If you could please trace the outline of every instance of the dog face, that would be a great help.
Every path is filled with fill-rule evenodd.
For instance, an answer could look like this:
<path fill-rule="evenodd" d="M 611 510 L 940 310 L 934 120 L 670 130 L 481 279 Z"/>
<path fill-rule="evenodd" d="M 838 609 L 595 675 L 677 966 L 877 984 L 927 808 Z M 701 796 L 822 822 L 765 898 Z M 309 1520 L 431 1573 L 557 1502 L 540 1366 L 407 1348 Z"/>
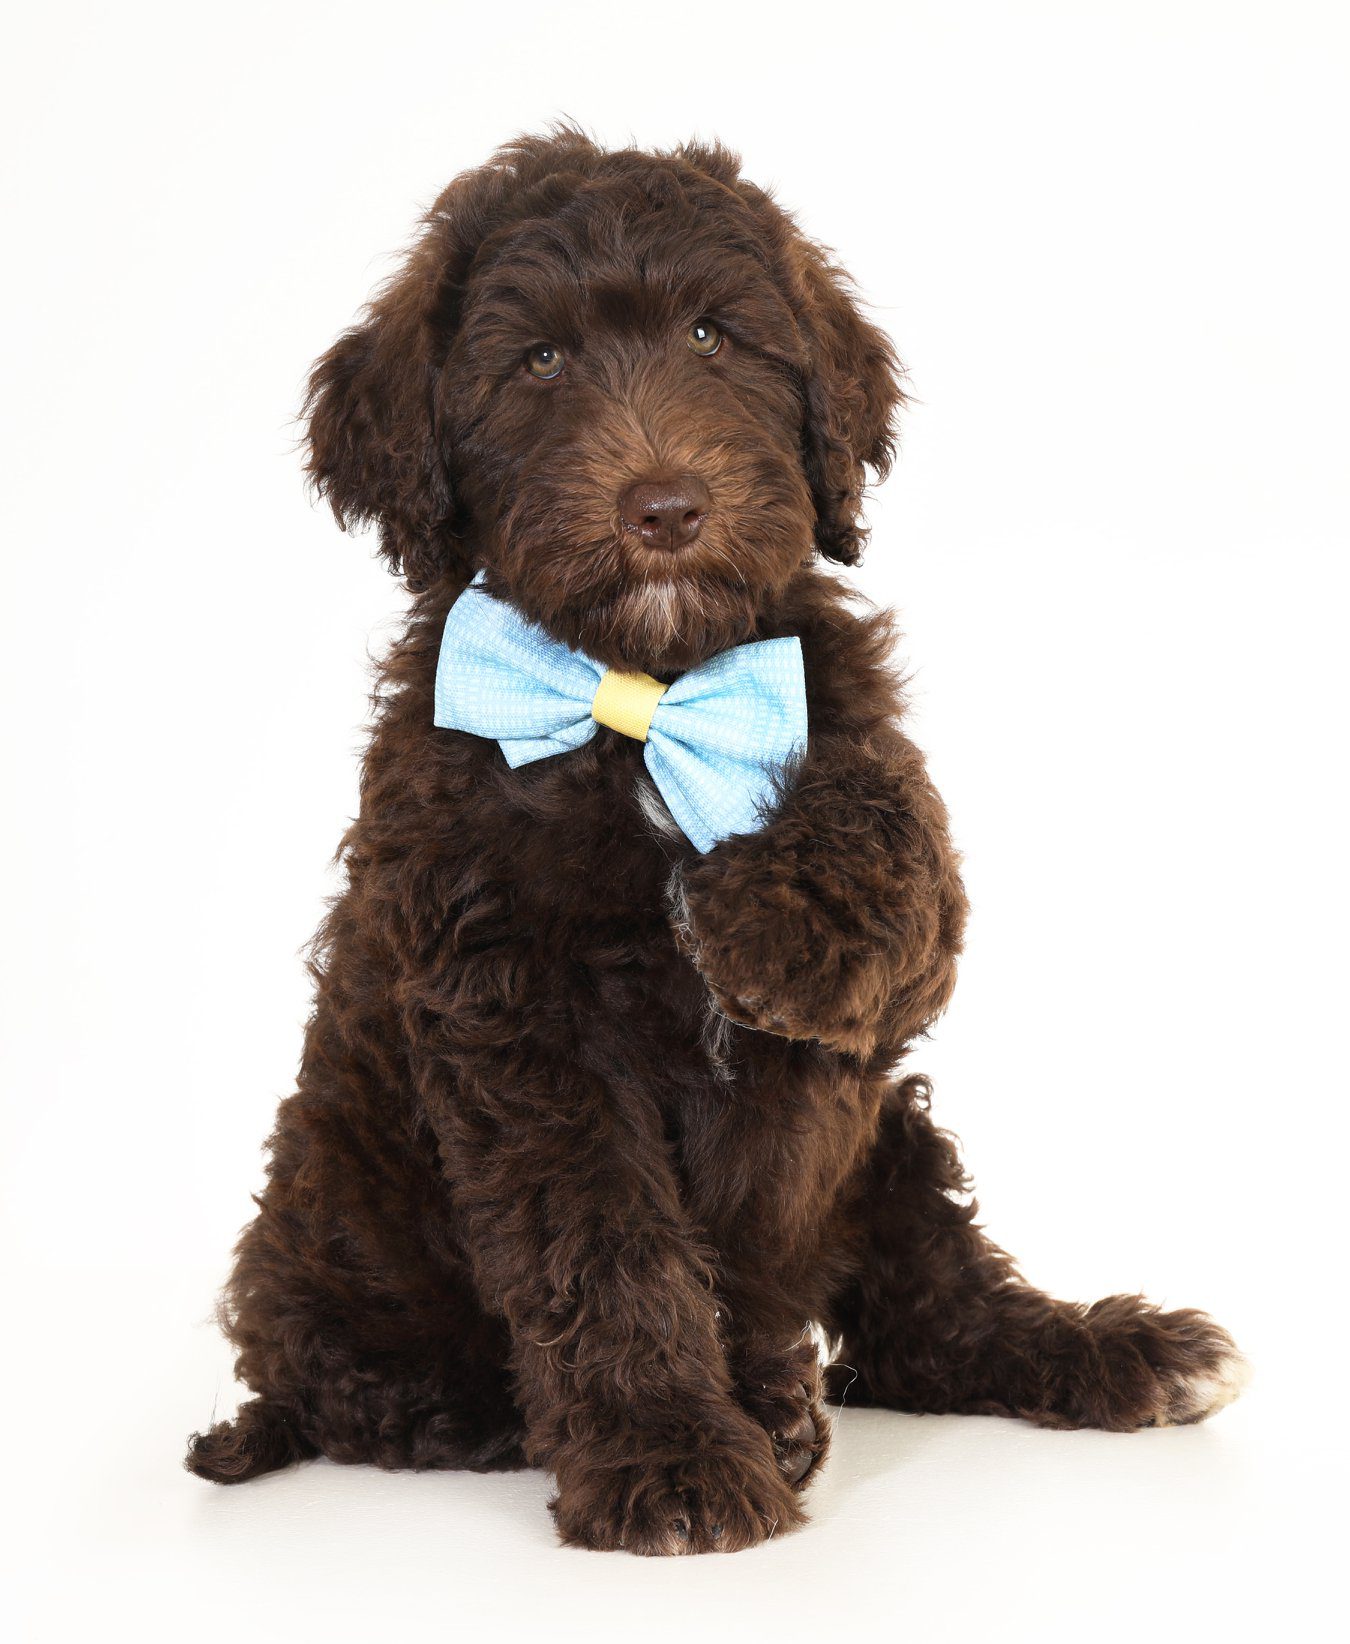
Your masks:
<path fill-rule="evenodd" d="M 672 174 L 655 168 L 638 182 L 597 183 L 552 215 L 517 225 L 471 280 L 447 366 L 453 427 L 448 447 L 461 455 L 455 481 L 491 575 L 531 617 L 604 661 L 647 668 L 682 666 L 745 635 L 757 611 L 812 552 L 814 507 L 800 456 L 801 407 L 796 385 L 805 364 L 793 315 L 749 243 L 736 243 L 725 216 L 688 188 L 657 192 Z"/>
<path fill-rule="evenodd" d="M 851 563 L 858 557 L 864 464 L 884 473 L 891 453 L 891 419 L 900 399 L 895 358 L 885 337 L 858 314 L 844 277 L 765 195 L 739 178 L 736 158 L 720 148 L 605 153 L 575 132 L 519 141 L 450 186 L 433 209 L 405 268 L 315 369 L 310 392 L 310 471 L 342 522 L 377 521 L 383 550 L 418 589 L 483 565 L 490 585 L 558 637 L 612 666 L 674 672 L 746 637 L 798 569 L 817 552 Z"/>

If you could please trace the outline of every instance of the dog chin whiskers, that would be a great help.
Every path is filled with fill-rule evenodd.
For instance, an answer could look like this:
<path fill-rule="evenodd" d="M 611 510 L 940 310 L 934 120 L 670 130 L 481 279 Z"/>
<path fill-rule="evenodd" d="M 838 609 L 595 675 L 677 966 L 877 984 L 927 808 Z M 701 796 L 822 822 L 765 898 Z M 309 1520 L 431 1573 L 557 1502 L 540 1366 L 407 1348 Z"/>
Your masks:
<path fill-rule="evenodd" d="M 671 582 L 648 582 L 624 597 L 626 621 L 643 641 L 654 648 L 661 648 L 677 640 L 681 633 L 681 620 L 689 604 Z"/>

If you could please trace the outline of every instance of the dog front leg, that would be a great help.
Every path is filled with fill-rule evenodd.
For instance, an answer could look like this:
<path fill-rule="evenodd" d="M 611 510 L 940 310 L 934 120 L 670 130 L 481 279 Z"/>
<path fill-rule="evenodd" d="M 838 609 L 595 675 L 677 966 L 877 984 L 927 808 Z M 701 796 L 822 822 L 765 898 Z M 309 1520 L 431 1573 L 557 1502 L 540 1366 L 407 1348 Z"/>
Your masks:
<path fill-rule="evenodd" d="M 737 1403 L 720 1335 L 709 1263 L 687 1224 L 656 1107 L 628 1080 L 585 1072 L 585 1026 L 574 1043 L 483 1035 L 477 1047 L 438 1057 L 421 1069 L 424 1097 L 438 1134 L 457 1214 L 481 1298 L 510 1328 L 516 1396 L 527 1426 L 527 1456 L 556 1474 L 555 1518 L 561 1538 L 571 1544 L 652 1554 L 734 1549 L 755 1543 L 800 1521 L 800 1510 L 780 1474 L 767 1433 Z"/>
<path fill-rule="evenodd" d="M 889 1061 L 941 1012 L 953 985 L 966 907 L 943 806 L 913 745 L 894 730 L 861 742 L 842 737 L 817 739 L 780 808 L 761 831 L 731 837 L 682 869 L 676 913 L 677 932 L 723 1013 L 742 1024 L 796 1039 L 812 1039 L 863 1059 L 879 1052 Z"/>
<path fill-rule="evenodd" d="M 831 1237 L 833 1213 L 842 1186 L 851 1178 L 875 1126 L 880 1087 L 847 1057 L 784 1039 L 733 1030 L 723 1038 L 729 1080 L 686 1107 L 680 1143 L 689 1214 L 717 1251 L 724 1334 L 740 1401 L 770 1433 L 781 1470 L 798 1491 L 813 1480 L 829 1446 L 829 1424 L 822 1400 L 822 1380 L 813 1324 L 825 1318 L 837 1280 L 838 1256 Z"/>

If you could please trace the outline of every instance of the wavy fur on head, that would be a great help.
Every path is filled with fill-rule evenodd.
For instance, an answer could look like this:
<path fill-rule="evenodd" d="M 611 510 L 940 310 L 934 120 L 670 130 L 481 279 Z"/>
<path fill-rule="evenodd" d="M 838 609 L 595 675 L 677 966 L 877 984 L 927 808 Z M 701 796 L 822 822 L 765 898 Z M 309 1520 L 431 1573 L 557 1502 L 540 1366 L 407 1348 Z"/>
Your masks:
<path fill-rule="evenodd" d="M 370 523 L 416 595 L 406 631 L 387 657 L 357 818 L 342 847 L 348 883 L 315 944 L 316 999 L 295 1094 L 281 1104 L 258 1214 L 241 1238 L 223 1312 L 252 1401 L 190 1444 L 191 1470 L 228 1484 L 316 1455 L 395 1468 L 547 1466 L 557 1478 L 556 1526 L 566 1542 L 647 1553 L 735 1550 L 794 1527 L 829 1440 L 814 1330 L 821 1327 L 852 1368 L 851 1398 L 917 1410 L 1003 1411 L 1049 1425 L 1125 1427 L 1198 1419 L 1236 1391 L 1241 1362 L 1217 1325 L 1120 1296 L 1084 1310 L 1034 1291 L 976 1227 L 952 1143 L 930 1123 L 925 1084 L 892 1069 L 949 999 L 966 909 L 944 809 L 905 730 L 885 618 L 858 610 L 824 561 L 857 561 L 864 477 L 886 473 L 901 390 L 891 343 L 858 309 L 846 277 L 719 145 L 609 152 L 565 129 L 512 143 L 440 196 L 399 274 L 315 367 L 308 400 L 311 477 L 344 526 Z M 798 635 L 807 672 L 810 745 L 764 828 L 696 856 L 644 778 L 640 746 L 603 727 L 584 748 L 511 771 L 494 743 L 433 726 L 437 644 L 448 608 L 477 569 L 530 617 L 609 664 L 669 675 L 742 640 Z M 623 511 L 629 486 L 684 477 L 707 495 L 696 537 L 677 551 L 651 543 Z M 696 352 L 690 328 L 712 326 L 721 347 Z"/>
<path fill-rule="evenodd" d="M 309 397 L 311 476 L 344 524 L 376 522 L 384 554 L 421 589 L 482 559 L 523 610 L 608 662 L 681 667 L 741 639 L 815 549 L 837 561 L 856 562 L 865 536 L 859 514 L 866 468 L 884 475 L 892 458 L 892 420 L 902 397 L 891 344 L 855 307 L 846 277 L 768 195 L 739 178 L 737 157 L 717 145 L 688 145 L 669 154 L 607 153 L 571 130 L 547 138 L 523 138 L 448 187 L 432 208 L 403 270 L 314 370 Z M 625 484 L 652 474 L 699 474 L 716 504 L 682 574 L 618 525 L 615 506 Z M 560 345 L 568 364 L 558 381 L 537 381 L 521 368 L 525 350 L 536 341 Z M 684 344 L 688 326 L 712 314 L 725 339 L 714 358 L 698 359 Z"/>

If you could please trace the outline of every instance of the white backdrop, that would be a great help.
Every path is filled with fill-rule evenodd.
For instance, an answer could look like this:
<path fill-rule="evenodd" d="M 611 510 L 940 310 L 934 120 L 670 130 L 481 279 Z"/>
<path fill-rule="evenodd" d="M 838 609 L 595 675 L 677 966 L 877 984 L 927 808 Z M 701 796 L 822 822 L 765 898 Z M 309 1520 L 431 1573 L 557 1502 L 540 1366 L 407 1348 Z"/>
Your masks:
<path fill-rule="evenodd" d="M 571 1637 L 766 1636 L 789 1624 L 1013 1638 L 1322 1635 L 1331 1512 L 1341 1505 L 1345 866 L 1343 632 L 1347 507 L 1346 12 L 1310 3 L 682 5 L 248 4 L 217 10 L 152 4 L 33 7 L 10 25 L 4 139 L 4 847 L 4 1255 L 9 1317 L 3 1551 L 19 1638 L 352 1638 L 467 1625 Z M 860 584 L 901 611 L 918 738 L 952 810 L 975 912 L 955 1006 L 916 1061 L 935 1076 L 937 1116 L 962 1136 L 989 1227 L 1039 1283 L 1084 1299 L 1123 1288 L 1213 1309 L 1255 1360 L 1254 1389 L 1209 1428 L 1128 1437 L 1043 1434 L 1002 1422 L 847 1413 L 807 1531 L 742 1557 L 651 1564 L 554 1548 L 540 1478 L 390 1477 L 317 1465 L 224 1493 L 177 1472 L 184 1435 L 233 1404 L 228 1355 L 207 1317 L 261 1170 L 260 1144 L 293 1074 L 309 992 L 299 953 L 334 885 L 327 863 L 353 808 L 369 668 L 402 604 L 397 584 L 303 494 L 293 418 L 307 365 L 351 318 L 441 184 L 506 138 L 564 113 L 613 144 L 720 135 L 849 265 L 909 363 L 915 400 Z"/>

